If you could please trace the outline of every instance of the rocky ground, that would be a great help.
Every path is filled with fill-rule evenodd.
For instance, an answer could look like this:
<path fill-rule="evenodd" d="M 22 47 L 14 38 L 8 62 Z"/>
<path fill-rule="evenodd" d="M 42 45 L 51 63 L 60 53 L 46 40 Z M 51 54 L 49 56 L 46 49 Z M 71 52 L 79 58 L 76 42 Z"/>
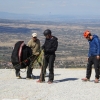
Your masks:
<path fill-rule="evenodd" d="M 55 79 L 53 83 L 52 84 L 48 84 L 47 81 L 48 81 L 48 77 L 46 77 L 46 82 L 44 83 L 37 83 L 36 81 L 38 80 L 40 72 L 40 69 L 34 69 L 33 72 L 34 76 L 35 74 L 35 79 L 27 80 L 26 78 L 25 80 L 26 74 L 25 70 L 22 70 L 21 75 L 24 78 L 22 79 L 16 79 L 14 71 L 14 69 L 0 69 L 0 100 L 100 100 L 100 83 L 94 83 L 95 75 L 94 71 L 93 69 L 92 74 L 90 82 L 82 82 L 81 78 L 85 77 L 86 71 L 85 69 L 55 69 Z"/>

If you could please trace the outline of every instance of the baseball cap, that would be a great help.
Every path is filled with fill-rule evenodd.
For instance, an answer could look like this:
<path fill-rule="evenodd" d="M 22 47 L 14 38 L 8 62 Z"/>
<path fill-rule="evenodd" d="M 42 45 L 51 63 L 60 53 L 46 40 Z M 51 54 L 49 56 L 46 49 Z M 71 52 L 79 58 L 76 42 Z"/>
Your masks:
<path fill-rule="evenodd" d="M 32 37 L 37 37 L 37 33 L 32 33 Z"/>

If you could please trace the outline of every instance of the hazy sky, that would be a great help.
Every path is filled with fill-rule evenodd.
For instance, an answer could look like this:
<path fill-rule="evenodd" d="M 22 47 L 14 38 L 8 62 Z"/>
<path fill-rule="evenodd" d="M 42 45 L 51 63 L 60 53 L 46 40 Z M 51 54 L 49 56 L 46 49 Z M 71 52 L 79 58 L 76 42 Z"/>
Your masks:
<path fill-rule="evenodd" d="M 100 15 L 100 0 L 0 0 L 0 12 L 5 12 L 16 13 L 35 14 L 42 15 L 46 14 L 57 15 L 89 15 L 87 14 L 92 15 Z"/>

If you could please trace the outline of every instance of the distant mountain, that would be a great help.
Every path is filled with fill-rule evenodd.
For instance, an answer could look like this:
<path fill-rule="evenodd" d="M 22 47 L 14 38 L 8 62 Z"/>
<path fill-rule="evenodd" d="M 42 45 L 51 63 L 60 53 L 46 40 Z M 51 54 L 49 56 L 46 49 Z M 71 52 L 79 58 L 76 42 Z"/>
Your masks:
<path fill-rule="evenodd" d="M 5 19 L 11 19 L 22 20 L 23 18 L 23 20 L 27 19 L 28 20 L 32 18 L 32 17 L 35 18 L 36 16 L 35 15 L 23 14 L 10 13 L 6 12 L 0 12 L 0 18 Z"/>
<path fill-rule="evenodd" d="M 52 14 L 48 15 L 42 15 L 28 14 L 20 14 L 12 13 L 4 12 L 0 12 L 0 19 L 4 19 L 19 20 L 26 20 L 41 21 L 58 21 L 56 22 L 61 21 L 71 21 L 75 20 L 79 19 L 77 20 L 82 19 L 100 19 L 100 16 L 95 16 L 91 15 L 93 16 L 89 15 L 87 16 L 79 15 L 81 16 L 77 15 L 50 15 Z"/>
<path fill-rule="evenodd" d="M 72 18 L 76 18 L 74 16 L 70 16 L 58 15 L 41 15 L 27 14 L 20 14 L 12 13 L 4 12 L 0 12 L 0 18 L 3 19 L 9 19 L 22 20 L 28 20 L 41 21 L 61 21 Z"/>

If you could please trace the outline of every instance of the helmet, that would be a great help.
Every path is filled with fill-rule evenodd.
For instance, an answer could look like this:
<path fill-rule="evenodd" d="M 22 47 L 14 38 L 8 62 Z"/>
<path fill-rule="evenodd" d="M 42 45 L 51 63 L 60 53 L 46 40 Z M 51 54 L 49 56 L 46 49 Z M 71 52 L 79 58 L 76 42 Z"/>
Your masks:
<path fill-rule="evenodd" d="M 90 31 L 86 30 L 83 35 L 85 38 L 90 34 L 91 34 Z"/>
<path fill-rule="evenodd" d="M 51 34 L 51 30 L 49 29 L 47 29 L 43 32 L 44 36 Z"/>

